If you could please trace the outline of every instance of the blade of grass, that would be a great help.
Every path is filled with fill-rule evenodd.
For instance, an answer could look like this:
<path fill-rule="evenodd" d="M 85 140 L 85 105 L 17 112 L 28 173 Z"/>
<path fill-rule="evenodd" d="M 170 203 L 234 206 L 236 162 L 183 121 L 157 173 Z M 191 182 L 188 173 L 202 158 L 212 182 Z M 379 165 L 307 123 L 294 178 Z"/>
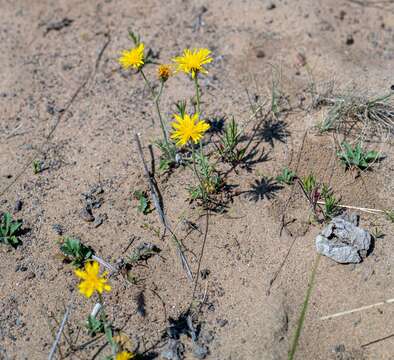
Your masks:
<path fill-rule="evenodd" d="M 288 356 L 288 360 L 293 360 L 296 352 L 303 326 L 310 298 L 312 291 L 317 270 L 319 262 L 321 255 L 319 254 L 316 258 L 311 274 L 306 294 L 303 304 L 295 333 Z"/>

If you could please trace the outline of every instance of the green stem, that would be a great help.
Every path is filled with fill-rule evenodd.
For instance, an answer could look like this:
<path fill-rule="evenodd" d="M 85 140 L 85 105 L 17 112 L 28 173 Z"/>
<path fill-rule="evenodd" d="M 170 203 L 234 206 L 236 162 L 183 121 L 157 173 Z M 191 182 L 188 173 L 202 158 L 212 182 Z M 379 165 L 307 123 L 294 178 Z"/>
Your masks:
<path fill-rule="evenodd" d="M 288 356 L 288 360 L 293 360 L 296 352 L 303 326 L 310 298 L 314 284 L 316 274 L 319 262 L 321 255 L 319 254 L 316 259 L 313 267 L 311 275 L 303 305 L 299 319 L 297 323 L 297 326 L 292 344 Z"/>
<path fill-rule="evenodd" d="M 107 321 L 107 317 L 105 311 L 104 301 L 102 295 L 103 294 L 98 293 L 99 303 L 100 303 L 102 307 L 101 306 L 100 318 L 104 325 L 104 332 L 108 342 L 110 344 L 112 353 L 115 359 L 116 353 L 116 344 L 113 339 L 112 334 L 112 330 L 110 325 Z"/>
<path fill-rule="evenodd" d="M 200 102 L 200 88 L 198 82 L 198 73 L 196 73 L 195 76 L 194 80 L 195 84 L 196 95 L 197 109 L 198 114 L 201 115 Z"/>
<path fill-rule="evenodd" d="M 162 130 L 163 136 L 164 141 L 167 146 L 169 145 L 167 131 L 163 121 L 161 113 L 159 104 L 160 102 L 160 98 L 162 94 L 164 83 L 165 82 L 161 81 L 160 89 L 158 94 L 156 94 L 154 90 L 146 76 L 142 69 L 140 71 L 143 78 L 151 93 L 153 100 L 155 104 L 156 110 L 159 118 L 160 124 Z"/>
<path fill-rule="evenodd" d="M 200 175 L 198 172 L 196 164 L 196 159 L 194 146 L 191 142 L 192 154 L 193 166 L 193 170 L 200 184 L 200 185 L 202 192 L 203 200 L 205 203 L 206 199 L 206 193 L 204 183 L 200 176 Z"/>

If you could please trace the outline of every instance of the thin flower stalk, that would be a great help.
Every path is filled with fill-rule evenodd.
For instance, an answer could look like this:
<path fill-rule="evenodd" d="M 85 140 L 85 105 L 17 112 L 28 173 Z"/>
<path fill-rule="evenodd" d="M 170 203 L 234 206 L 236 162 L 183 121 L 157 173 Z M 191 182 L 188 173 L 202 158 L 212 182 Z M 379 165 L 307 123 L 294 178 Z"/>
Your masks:
<path fill-rule="evenodd" d="M 169 145 L 168 136 L 166 128 L 161 114 L 160 107 L 160 100 L 164 86 L 164 82 L 162 80 L 161 83 L 160 88 L 158 93 L 156 94 L 154 90 L 146 76 L 143 70 L 141 68 L 140 72 L 152 96 L 155 105 L 163 135 L 163 138 L 166 145 Z"/>

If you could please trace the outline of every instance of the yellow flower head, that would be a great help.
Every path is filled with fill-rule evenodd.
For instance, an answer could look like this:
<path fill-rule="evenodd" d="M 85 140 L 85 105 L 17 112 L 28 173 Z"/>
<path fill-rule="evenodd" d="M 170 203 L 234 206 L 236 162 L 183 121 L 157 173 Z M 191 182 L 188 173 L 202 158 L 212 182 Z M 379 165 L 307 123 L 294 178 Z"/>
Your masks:
<path fill-rule="evenodd" d="M 140 43 L 138 46 L 129 50 L 123 50 L 119 59 L 118 60 L 119 63 L 125 71 L 131 68 L 133 68 L 138 69 L 144 65 L 144 43 Z"/>
<path fill-rule="evenodd" d="M 199 49 L 195 49 L 191 50 L 189 49 L 185 49 L 182 56 L 179 56 L 172 59 L 177 65 L 177 71 L 182 71 L 188 74 L 190 73 L 193 79 L 199 73 L 207 74 L 209 72 L 202 66 L 209 63 L 214 60 L 210 57 L 211 51 L 205 48 L 201 48 Z"/>
<path fill-rule="evenodd" d="M 116 358 L 114 359 L 119 360 L 130 360 L 134 358 L 134 354 L 127 351 L 124 351 L 120 352 L 116 354 Z"/>
<path fill-rule="evenodd" d="M 173 72 L 171 64 L 161 64 L 157 69 L 157 75 L 160 81 L 165 81 L 171 76 Z"/>
<path fill-rule="evenodd" d="M 90 261 L 85 263 L 84 270 L 79 269 L 75 270 L 76 276 L 82 280 L 78 286 L 80 293 L 81 293 L 88 298 L 90 298 L 96 290 L 100 294 L 104 291 L 111 291 L 111 286 L 107 283 L 108 279 L 106 278 L 107 274 L 105 271 L 100 277 L 99 273 L 99 266 L 98 262 L 94 261 L 90 262 Z"/>
<path fill-rule="evenodd" d="M 196 144 L 201 140 L 204 134 L 211 126 L 203 120 L 199 120 L 199 114 L 197 113 L 192 116 L 192 117 L 186 114 L 182 117 L 176 114 L 174 116 L 176 121 L 171 124 L 174 129 L 174 131 L 171 136 L 171 138 L 177 141 L 176 146 L 180 147 L 186 144 L 190 139 Z"/>

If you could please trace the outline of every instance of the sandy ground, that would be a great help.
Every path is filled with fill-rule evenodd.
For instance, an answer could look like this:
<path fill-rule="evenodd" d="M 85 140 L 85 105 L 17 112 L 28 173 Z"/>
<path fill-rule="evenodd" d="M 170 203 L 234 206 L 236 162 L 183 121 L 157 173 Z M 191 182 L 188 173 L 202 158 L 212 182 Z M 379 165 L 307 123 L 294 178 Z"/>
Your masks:
<path fill-rule="evenodd" d="M 22 209 L 13 216 L 24 221 L 23 245 L 16 250 L 0 246 L 0 359 L 46 359 L 63 311 L 70 302 L 74 303 L 66 334 L 74 345 L 89 339 L 82 324 L 94 304 L 76 293 L 76 277 L 59 256 L 59 238 L 52 226 L 60 223 L 65 235 L 78 237 L 113 265 L 129 251 L 130 239 L 135 239 L 131 248 L 144 241 L 155 243 L 163 251 L 132 271 L 141 281 L 133 287 L 119 276 L 111 280 L 114 290 L 107 296 L 109 315 L 148 358 L 160 358 L 169 318 L 178 318 L 190 303 L 193 287 L 179 264 L 168 235 L 163 241 L 156 235 L 161 226 L 155 212 L 145 216 L 137 211 L 133 191 L 148 189 L 133 138 L 139 132 L 145 148 L 161 134 L 151 121 L 155 114 L 141 78 L 121 71 L 116 61 L 120 50 L 130 46 L 126 30 L 136 30 L 163 63 L 187 47 L 209 47 L 216 58 L 202 82 L 204 114 L 208 117 L 232 116 L 250 132 L 250 106 L 246 92 L 262 101 L 269 98 L 273 76 L 278 82 L 292 109 L 279 114 L 279 125 L 263 130 L 253 143 L 261 156 L 247 169 L 241 168 L 227 180 L 237 191 L 225 214 L 211 214 L 201 269 L 209 269 L 209 275 L 199 281 L 196 295 L 204 301 L 198 321 L 201 326 L 200 341 L 209 348 L 208 359 L 286 359 L 316 256 L 314 240 L 323 225 L 308 225 L 308 206 L 298 188 L 287 208 L 288 231 L 280 234 L 281 218 L 292 188 L 285 185 L 254 196 L 250 189 L 265 176 L 273 179 L 286 164 L 303 176 L 313 171 L 322 182 L 329 183 L 346 204 L 380 209 L 393 208 L 393 151 L 388 142 L 371 144 L 388 154 L 385 160 L 356 179 L 335 161 L 335 142 L 332 134 L 318 135 L 313 128 L 324 117 L 324 109 L 307 111 L 309 75 L 319 84 L 334 80 L 340 89 L 354 84 L 362 91 L 380 94 L 388 92 L 393 82 L 394 46 L 394 3 L 390 1 L 272 1 L 256 0 L 200 1 L 176 0 L 94 1 L 0 0 L 0 210 L 13 212 L 16 201 L 22 200 Z M 296 359 L 394 359 L 394 337 L 371 344 L 394 333 L 393 306 L 386 305 L 326 321 L 319 317 L 393 298 L 394 288 L 392 269 L 394 265 L 393 225 L 383 218 L 362 213 L 360 224 L 371 231 L 377 226 L 386 236 L 376 241 L 373 252 L 359 265 L 339 265 L 327 258 L 321 258 Z M 188 169 L 178 168 L 172 175 L 157 177 L 168 217 L 184 243 L 193 272 L 197 271 L 205 224 L 204 211 L 188 202 L 186 189 L 192 176 Z M 95 216 L 107 214 L 105 222 L 97 228 L 81 219 L 82 194 L 98 184 L 104 189 L 102 206 L 94 211 Z M 174 101 L 194 95 L 192 86 L 185 76 L 170 78 L 161 103 L 167 120 L 174 110 Z M 93 359 L 103 341 L 69 354 L 70 343 L 61 341 L 62 358 Z M 32 160 L 41 159 L 47 168 L 39 174 L 33 174 Z M 185 358 L 195 358 L 190 340 L 185 339 Z M 73 21 L 65 27 L 51 30 L 51 25 L 65 18 Z M 146 314 L 141 317 L 136 300 L 143 295 Z M 197 230 L 189 229 L 186 220 L 196 223 Z"/>

